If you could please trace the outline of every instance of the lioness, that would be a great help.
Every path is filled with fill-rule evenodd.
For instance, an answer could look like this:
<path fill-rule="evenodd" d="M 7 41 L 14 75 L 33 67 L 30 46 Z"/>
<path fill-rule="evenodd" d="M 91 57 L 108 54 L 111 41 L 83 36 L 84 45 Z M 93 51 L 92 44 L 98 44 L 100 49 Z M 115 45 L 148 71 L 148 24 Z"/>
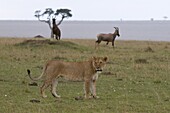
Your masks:
<path fill-rule="evenodd" d="M 35 80 L 39 80 L 43 75 L 44 77 L 44 82 L 41 88 L 40 89 L 42 97 L 47 97 L 45 94 L 45 89 L 51 86 L 51 92 L 54 97 L 60 97 L 56 92 L 56 88 L 58 83 L 58 79 L 59 77 L 63 77 L 68 80 L 79 81 L 84 81 L 85 98 L 87 98 L 87 99 L 91 97 L 90 94 L 91 93 L 93 98 L 97 98 L 96 93 L 96 81 L 98 77 L 98 72 L 101 72 L 106 63 L 108 59 L 107 57 L 93 57 L 87 61 L 79 62 L 67 62 L 56 60 L 54 60 L 48 61 L 46 65 L 44 66 L 42 74 L 37 78 L 32 78 L 30 72 L 30 70 L 27 70 L 30 79 Z"/>

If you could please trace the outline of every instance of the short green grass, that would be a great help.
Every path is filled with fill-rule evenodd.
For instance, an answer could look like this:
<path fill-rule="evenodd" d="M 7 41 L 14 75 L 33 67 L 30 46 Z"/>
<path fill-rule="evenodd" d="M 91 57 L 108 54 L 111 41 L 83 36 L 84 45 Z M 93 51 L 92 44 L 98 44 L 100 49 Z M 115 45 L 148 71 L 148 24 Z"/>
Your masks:
<path fill-rule="evenodd" d="M 81 113 L 152 113 L 168 113 L 170 110 L 170 42 L 160 42 L 138 41 L 121 41 L 119 40 L 115 42 L 116 47 L 113 49 L 111 45 L 107 46 L 102 42 L 98 50 L 94 50 L 95 40 L 77 39 L 65 39 L 58 41 L 53 40 L 37 39 L 1 38 L 0 41 L 0 113 Z M 109 60 L 103 72 L 100 76 L 97 82 L 97 93 L 100 98 L 99 99 L 81 100 L 75 100 L 75 97 L 83 95 L 83 82 L 72 82 L 60 81 L 57 89 L 62 98 L 57 99 L 52 96 L 49 89 L 47 92 L 48 98 L 41 98 L 39 88 L 42 84 L 42 81 L 37 82 L 39 86 L 31 86 L 27 85 L 32 81 L 28 77 L 26 71 L 27 69 L 31 69 L 34 76 L 38 76 L 41 74 L 42 68 L 46 61 L 53 59 L 68 61 L 82 61 L 90 58 L 93 56 L 108 56 Z M 33 103 L 29 101 L 33 99 L 40 100 L 40 103 Z"/>

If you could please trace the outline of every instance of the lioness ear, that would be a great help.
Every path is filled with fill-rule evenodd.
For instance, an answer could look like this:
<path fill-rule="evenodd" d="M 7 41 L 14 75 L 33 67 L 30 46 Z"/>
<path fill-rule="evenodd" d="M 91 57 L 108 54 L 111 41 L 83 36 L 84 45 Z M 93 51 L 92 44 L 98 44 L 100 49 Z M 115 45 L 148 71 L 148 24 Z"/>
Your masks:
<path fill-rule="evenodd" d="M 94 56 L 91 58 L 95 60 L 97 58 Z"/>
<path fill-rule="evenodd" d="M 104 57 L 103 59 L 106 63 L 108 61 L 108 57 Z"/>

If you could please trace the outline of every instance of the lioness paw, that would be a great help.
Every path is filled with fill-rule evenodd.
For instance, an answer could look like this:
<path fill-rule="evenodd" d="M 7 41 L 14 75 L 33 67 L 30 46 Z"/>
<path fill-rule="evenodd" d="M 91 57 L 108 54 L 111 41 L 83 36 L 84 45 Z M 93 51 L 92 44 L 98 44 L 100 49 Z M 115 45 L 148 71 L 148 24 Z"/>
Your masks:
<path fill-rule="evenodd" d="M 46 98 L 47 98 L 47 95 L 44 95 L 41 97 Z"/>
<path fill-rule="evenodd" d="M 99 99 L 101 97 L 97 96 L 93 96 L 94 99 Z"/>

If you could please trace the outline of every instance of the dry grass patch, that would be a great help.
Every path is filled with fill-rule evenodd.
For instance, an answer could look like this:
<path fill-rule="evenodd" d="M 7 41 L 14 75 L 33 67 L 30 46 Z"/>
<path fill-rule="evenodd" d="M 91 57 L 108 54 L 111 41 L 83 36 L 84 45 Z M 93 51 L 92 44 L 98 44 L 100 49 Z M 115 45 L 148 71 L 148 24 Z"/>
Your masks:
<path fill-rule="evenodd" d="M 146 52 L 154 52 L 154 50 L 150 47 L 148 47 L 143 50 Z"/>

